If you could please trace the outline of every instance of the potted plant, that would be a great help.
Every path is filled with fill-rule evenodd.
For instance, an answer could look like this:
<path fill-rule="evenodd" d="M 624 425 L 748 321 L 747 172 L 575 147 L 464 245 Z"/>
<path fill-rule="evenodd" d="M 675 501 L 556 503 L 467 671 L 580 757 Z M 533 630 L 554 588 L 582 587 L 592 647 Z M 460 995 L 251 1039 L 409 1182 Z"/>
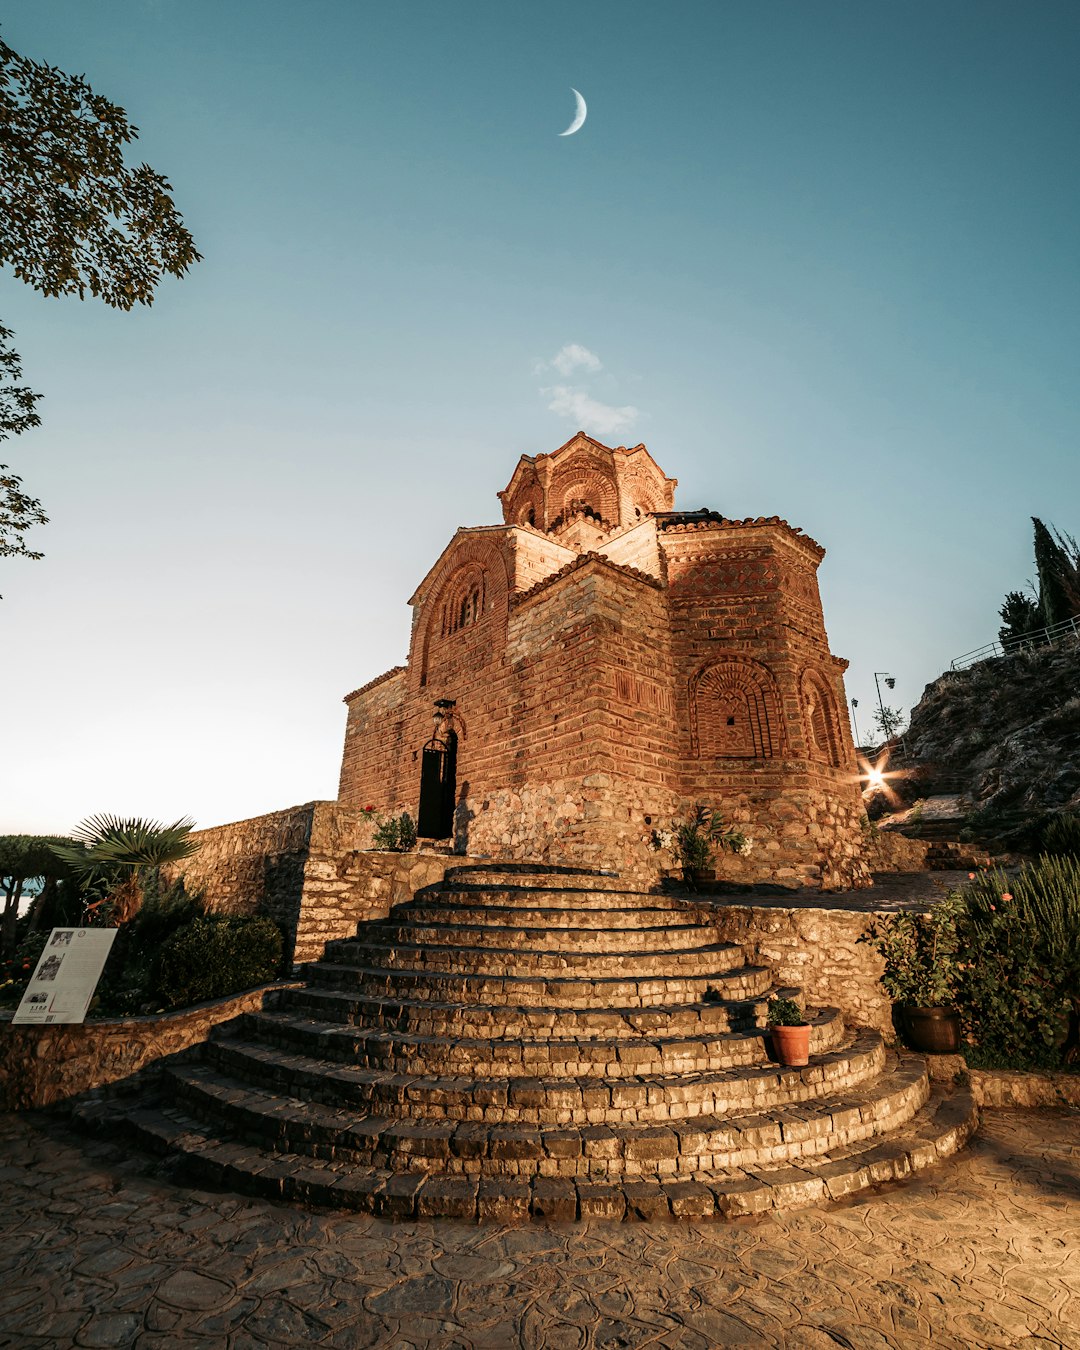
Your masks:
<path fill-rule="evenodd" d="M 729 848 L 735 853 L 748 854 L 754 843 L 736 827 L 726 826 L 719 812 L 702 803 L 697 803 L 689 819 L 675 822 L 672 831 L 654 831 L 652 846 L 658 849 L 672 843 L 682 871 L 685 884 L 693 889 L 703 880 L 716 849 Z"/>
<path fill-rule="evenodd" d="M 811 1027 L 797 1001 L 790 998 L 772 998 L 769 1004 L 767 1022 L 776 1056 L 781 1064 L 793 1067 L 806 1066 L 809 1062 L 809 1044 Z"/>
<path fill-rule="evenodd" d="M 953 1001 L 957 975 L 958 932 L 957 927 L 959 897 L 952 895 L 924 913 L 904 912 L 877 917 L 866 936 L 884 958 L 883 986 L 897 1004 L 902 1031 L 912 1048 L 927 1053 L 958 1053 L 961 1047 L 961 1022 Z"/>

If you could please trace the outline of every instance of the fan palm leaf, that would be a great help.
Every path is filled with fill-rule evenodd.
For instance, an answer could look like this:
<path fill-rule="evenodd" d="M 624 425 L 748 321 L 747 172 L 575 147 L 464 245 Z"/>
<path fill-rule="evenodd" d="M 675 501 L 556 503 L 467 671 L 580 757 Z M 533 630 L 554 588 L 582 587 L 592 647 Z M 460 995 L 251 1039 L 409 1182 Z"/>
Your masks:
<path fill-rule="evenodd" d="M 54 846 L 54 852 L 78 873 L 83 875 L 107 868 L 124 868 L 135 872 L 181 860 L 194 854 L 201 845 L 190 837 L 195 822 L 189 818 L 182 818 L 168 825 L 140 818 L 123 818 L 107 814 L 99 814 L 85 819 L 72 833 L 73 844 Z"/>

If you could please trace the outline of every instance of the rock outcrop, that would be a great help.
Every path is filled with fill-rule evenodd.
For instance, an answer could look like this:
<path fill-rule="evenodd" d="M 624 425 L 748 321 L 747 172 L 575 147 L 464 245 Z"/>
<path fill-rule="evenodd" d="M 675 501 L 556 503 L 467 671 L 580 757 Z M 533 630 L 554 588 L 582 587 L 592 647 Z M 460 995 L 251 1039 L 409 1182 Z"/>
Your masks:
<path fill-rule="evenodd" d="M 1080 640 L 1071 639 L 1065 644 L 983 661 L 964 670 L 947 672 L 927 686 L 913 713 L 906 740 L 909 757 L 922 766 L 912 782 L 923 796 L 936 780 L 950 779 L 950 788 L 961 791 L 983 815 L 1016 820 L 1062 810 L 1080 811 Z"/>

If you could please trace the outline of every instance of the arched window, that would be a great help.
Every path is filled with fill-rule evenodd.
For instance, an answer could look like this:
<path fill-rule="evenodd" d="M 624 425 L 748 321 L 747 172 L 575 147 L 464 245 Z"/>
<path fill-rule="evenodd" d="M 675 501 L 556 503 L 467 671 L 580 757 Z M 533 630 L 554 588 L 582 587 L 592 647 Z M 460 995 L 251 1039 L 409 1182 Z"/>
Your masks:
<path fill-rule="evenodd" d="M 694 682 L 691 691 L 691 721 L 694 754 L 704 757 L 768 758 L 779 752 L 775 696 L 771 675 L 764 666 L 749 660 L 729 660 L 704 668 Z"/>
<path fill-rule="evenodd" d="M 475 568 L 470 567 L 452 579 L 441 607 L 440 634 L 445 637 L 474 624 L 482 618 L 484 610 L 484 575 Z"/>

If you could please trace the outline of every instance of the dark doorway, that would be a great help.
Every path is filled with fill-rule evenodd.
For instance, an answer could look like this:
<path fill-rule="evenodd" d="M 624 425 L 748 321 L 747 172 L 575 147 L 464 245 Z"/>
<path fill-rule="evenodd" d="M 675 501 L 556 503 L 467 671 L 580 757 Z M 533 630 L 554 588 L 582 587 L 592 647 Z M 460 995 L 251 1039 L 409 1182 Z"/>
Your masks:
<path fill-rule="evenodd" d="M 456 798 L 456 761 L 457 733 L 449 729 L 441 736 L 434 737 L 423 747 L 417 833 L 419 837 L 429 839 L 444 839 L 453 835 Z"/>

